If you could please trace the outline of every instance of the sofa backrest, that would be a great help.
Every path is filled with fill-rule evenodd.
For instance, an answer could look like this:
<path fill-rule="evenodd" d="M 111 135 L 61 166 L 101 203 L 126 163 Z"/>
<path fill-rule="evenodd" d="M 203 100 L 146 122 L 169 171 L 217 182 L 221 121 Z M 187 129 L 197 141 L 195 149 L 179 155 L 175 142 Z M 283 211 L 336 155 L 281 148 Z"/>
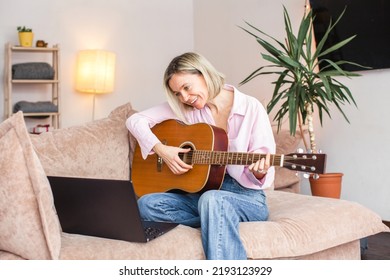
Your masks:
<path fill-rule="evenodd" d="M 281 190 L 299 193 L 300 189 L 300 178 L 297 172 L 288 169 L 283 167 L 275 167 L 275 173 L 274 190 Z M 294 136 L 290 135 L 289 130 L 283 129 L 278 132 L 276 127 L 274 127 L 273 130 L 276 146 L 276 154 L 287 154 L 296 152 L 299 146 L 302 142 L 302 137 L 298 131 Z"/>
<path fill-rule="evenodd" d="M 130 164 L 132 155 L 131 151 L 134 142 L 125 125 L 126 119 L 136 111 L 132 109 L 131 103 L 127 103 L 117 108 L 106 118 L 87 123 L 88 124 L 60 129 L 38 135 L 31 135 L 31 139 L 35 150 L 47 175 L 50 176 L 67 176 L 78 177 L 101 178 L 124 180 L 130 179 Z"/>

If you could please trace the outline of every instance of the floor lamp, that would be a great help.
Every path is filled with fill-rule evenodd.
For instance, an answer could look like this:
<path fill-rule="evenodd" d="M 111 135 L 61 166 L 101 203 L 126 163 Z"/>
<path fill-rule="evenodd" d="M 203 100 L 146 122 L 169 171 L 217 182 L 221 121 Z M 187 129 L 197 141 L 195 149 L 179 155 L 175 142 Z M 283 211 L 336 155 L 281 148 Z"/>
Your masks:
<path fill-rule="evenodd" d="M 93 101 L 92 120 L 95 120 L 95 98 L 96 94 L 102 94 L 111 93 L 114 88 L 115 64 L 116 55 L 112 52 L 101 50 L 83 50 L 78 53 L 77 61 L 76 86 L 76 90 L 80 92 L 93 94 Z"/>

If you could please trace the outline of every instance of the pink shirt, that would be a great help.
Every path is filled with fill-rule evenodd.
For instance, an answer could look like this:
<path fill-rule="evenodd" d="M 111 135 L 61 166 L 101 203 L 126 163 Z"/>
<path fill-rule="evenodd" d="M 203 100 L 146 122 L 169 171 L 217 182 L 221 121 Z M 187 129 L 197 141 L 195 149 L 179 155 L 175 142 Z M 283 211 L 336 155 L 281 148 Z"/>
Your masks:
<path fill-rule="evenodd" d="M 227 131 L 229 142 L 228 149 L 232 152 L 252 152 L 265 154 L 268 153 L 274 154 L 276 148 L 272 130 L 268 116 L 263 106 L 256 98 L 244 94 L 234 87 L 228 86 L 234 90 L 234 101 L 232 109 L 228 119 L 228 126 Z M 167 102 L 135 114 L 128 118 L 126 122 L 126 126 L 139 143 L 143 157 L 146 158 L 149 154 L 153 153 L 153 147 L 161 141 L 151 132 L 150 128 L 164 120 L 177 118 Z M 258 180 L 248 169 L 247 166 L 239 165 L 228 165 L 227 170 L 228 174 L 238 181 L 242 186 L 253 189 L 263 189 L 270 188 L 274 180 L 274 167 L 269 168 L 267 175 L 262 180 Z M 188 121 L 192 124 L 203 122 L 211 125 L 215 125 L 210 108 L 207 106 L 200 110 L 196 109 L 189 111 L 186 116 Z"/>

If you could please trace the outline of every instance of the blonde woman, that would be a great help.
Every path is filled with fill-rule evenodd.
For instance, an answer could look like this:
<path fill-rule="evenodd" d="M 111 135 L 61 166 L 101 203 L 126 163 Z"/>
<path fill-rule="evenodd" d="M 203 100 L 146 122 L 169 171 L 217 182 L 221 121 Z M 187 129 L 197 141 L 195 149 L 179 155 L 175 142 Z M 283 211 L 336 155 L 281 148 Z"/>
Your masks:
<path fill-rule="evenodd" d="M 239 222 L 264 221 L 268 219 L 268 208 L 263 190 L 271 187 L 274 179 L 274 169 L 270 164 L 270 154 L 275 153 L 275 144 L 271 127 L 267 113 L 258 100 L 242 93 L 235 87 L 225 84 L 224 76 L 216 70 L 210 62 L 200 54 L 189 52 L 174 58 L 168 66 L 164 75 L 164 84 L 168 101 L 162 104 L 133 115 L 126 122 L 127 127 L 137 140 L 144 158 L 153 153 L 157 153 L 174 174 L 180 175 L 191 170 L 192 166 L 182 161 L 178 154 L 188 152 L 189 149 L 165 145 L 151 132 L 151 127 L 168 119 L 176 119 L 188 124 L 205 123 L 222 128 L 227 132 L 230 152 L 248 152 L 267 154 L 266 158 L 260 160 L 247 166 L 239 165 L 228 165 L 222 185 L 219 190 L 209 190 L 202 194 L 164 193 L 155 193 L 142 196 L 139 200 L 139 207 L 143 219 L 149 220 L 174 222 L 194 227 L 201 227 L 202 241 L 206 259 L 246 259 L 247 255 L 239 235 Z"/>

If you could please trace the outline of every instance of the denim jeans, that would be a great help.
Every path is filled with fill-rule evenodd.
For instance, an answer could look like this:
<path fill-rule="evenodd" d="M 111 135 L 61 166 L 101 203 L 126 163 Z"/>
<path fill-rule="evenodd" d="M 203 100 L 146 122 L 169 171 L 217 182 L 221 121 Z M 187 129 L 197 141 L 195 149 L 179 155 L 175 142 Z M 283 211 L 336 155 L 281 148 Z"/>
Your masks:
<path fill-rule="evenodd" d="M 265 195 L 263 191 L 244 188 L 234 179 L 228 175 L 225 175 L 224 181 L 220 190 L 210 190 L 202 194 L 157 193 L 144 195 L 138 201 L 141 215 L 144 220 L 165 221 L 174 222 L 193 227 L 201 227 L 202 242 L 205 253 L 207 259 L 228 259 L 230 260 L 247 259 L 246 252 L 239 235 L 239 223 L 250 221 L 265 221 L 268 217 L 268 209 Z"/>

